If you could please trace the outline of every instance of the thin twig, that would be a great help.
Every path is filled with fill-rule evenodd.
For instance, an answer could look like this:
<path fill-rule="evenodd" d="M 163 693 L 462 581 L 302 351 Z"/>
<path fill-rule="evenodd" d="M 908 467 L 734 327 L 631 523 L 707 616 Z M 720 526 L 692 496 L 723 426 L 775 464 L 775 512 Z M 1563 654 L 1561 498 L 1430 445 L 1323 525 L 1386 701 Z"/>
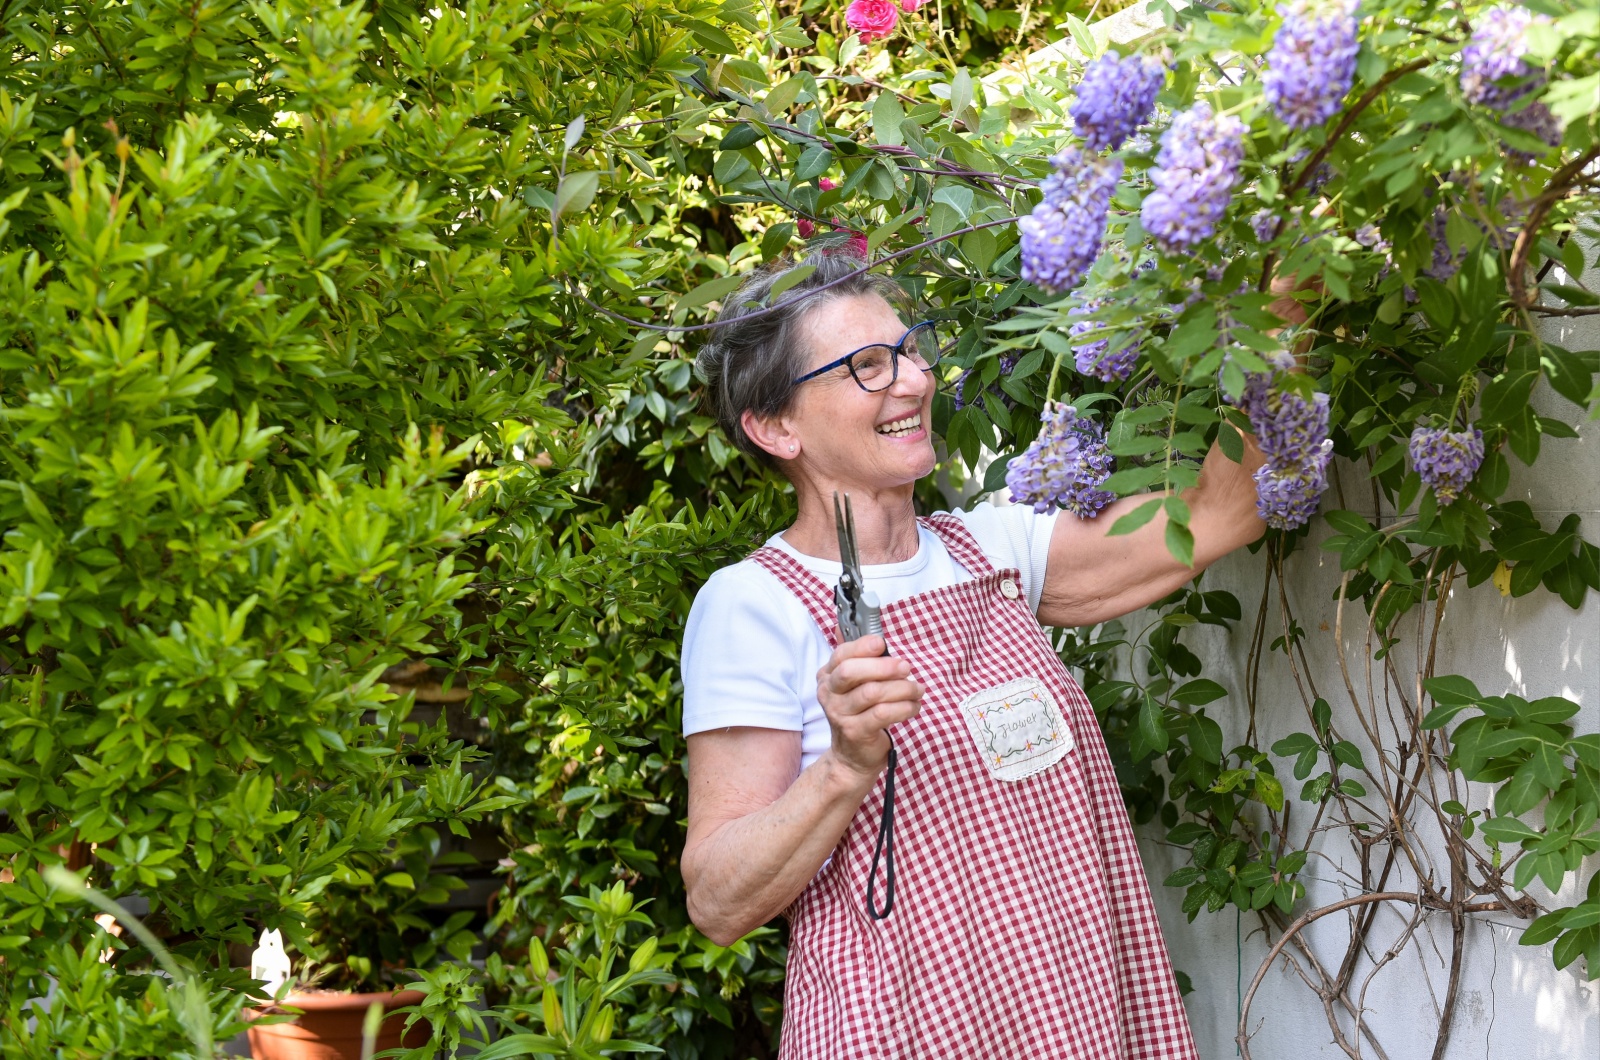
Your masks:
<path fill-rule="evenodd" d="M 752 320 L 788 308 L 793 302 L 810 297 L 853 280 L 874 268 L 935 245 L 972 232 L 1014 223 L 1018 220 L 1016 215 L 958 229 L 947 234 L 900 250 L 871 262 L 824 285 L 801 292 L 794 297 L 736 318 L 737 322 Z M 581 291 L 569 286 L 569 291 L 592 308 L 609 318 L 642 330 L 651 330 L 666 333 L 689 333 L 709 330 L 730 324 L 736 320 L 719 320 L 697 325 L 660 325 L 638 320 L 613 311 L 592 300 Z"/>
<path fill-rule="evenodd" d="M 1508 280 L 1512 290 L 1512 302 L 1515 307 L 1525 311 L 1532 308 L 1533 301 L 1526 290 L 1525 275 L 1528 260 L 1543 220 L 1572 183 L 1592 161 L 1600 157 L 1600 144 L 1596 144 L 1553 174 L 1545 190 L 1532 203 L 1523 226 L 1514 244 L 1508 271 Z M 1551 315 L 1588 315 L 1568 313 Z"/>

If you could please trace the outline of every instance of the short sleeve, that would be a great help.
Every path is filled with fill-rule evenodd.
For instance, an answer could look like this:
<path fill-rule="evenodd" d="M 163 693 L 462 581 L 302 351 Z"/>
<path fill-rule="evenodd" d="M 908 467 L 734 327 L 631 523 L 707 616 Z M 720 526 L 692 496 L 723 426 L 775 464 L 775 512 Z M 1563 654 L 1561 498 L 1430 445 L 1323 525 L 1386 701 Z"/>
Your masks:
<path fill-rule="evenodd" d="M 747 561 L 717 571 L 695 597 L 685 628 L 682 663 L 684 689 L 683 730 L 685 735 L 732 726 L 749 726 L 802 732 L 804 725 L 804 705 L 799 691 L 803 629 L 796 624 L 810 622 L 801 604 L 760 567 Z"/>
<path fill-rule="evenodd" d="M 1037 611 L 1045 580 L 1051 539 L 1060 511 L 1055 509 L 1038 514 L 1028 505 L 996 505 L 982 502 L 970 511 L 955 511 L 950 513 L 961 520 L 996 567 L 1016 569 L 1020 572 L 1026 597 L 1032 610 Z"/>

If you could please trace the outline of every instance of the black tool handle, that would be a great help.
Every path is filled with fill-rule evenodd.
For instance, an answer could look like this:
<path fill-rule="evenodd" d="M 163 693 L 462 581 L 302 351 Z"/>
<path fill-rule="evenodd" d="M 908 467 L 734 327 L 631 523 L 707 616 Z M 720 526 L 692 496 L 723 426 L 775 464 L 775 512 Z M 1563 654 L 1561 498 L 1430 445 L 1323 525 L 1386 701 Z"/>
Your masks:
<path fill-rule="evenodd" d="M 895 877 L 893 832 L 894 816 L 895 777 L 898 755 L 891 736 L 891 745 L 887 760 L 883 809 L 869 877 L 867 892 L 867 910 L 871 919 L 882 920 L 890 915 L 894 902 Z M 874 895 L 881 858 L 884 870 L 884 900 L 881 912 L 876 906 Z"/>
<path fill-rule="evenodd" d="M 894 812 L 895 782 L 898 753 L 891 735 L 886 728 L 885 733 L 891 744 L 888 754 L 885 778 L 884 801 L 867 889 L 867 910 L 871 919 L 880 920 L 887 918 L 892 910 L 894 902 L 895 873 L 894 860 Z M 874 894 L 881 860 L 884 871 L 884 901 L 881 911 L 876 907 Z M 869 613 L 869 633 L 883 634 L 881 619 L 876 613 Z M 891 655 L 886 646 L 881 656 Z"/>

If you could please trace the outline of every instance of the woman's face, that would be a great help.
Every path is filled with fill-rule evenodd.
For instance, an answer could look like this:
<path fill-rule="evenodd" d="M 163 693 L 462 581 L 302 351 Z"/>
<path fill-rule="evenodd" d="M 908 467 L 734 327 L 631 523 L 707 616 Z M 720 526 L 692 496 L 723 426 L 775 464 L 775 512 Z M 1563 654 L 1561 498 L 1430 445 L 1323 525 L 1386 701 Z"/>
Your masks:
<path fill-rule="evenodd" d="M 890 488 L 915 482 L 932 471 L 936 462 L 931 433 L 931 405 L 937 382 L 931 373 L 923 371 L 910 358 L 901 356 L 897 380 L 885 390 L 864 392 L 844 366 L 801 384 L 790 412 L 784 418 L 797 439 L 799 468 L 837 485 L 872 489 Z M 870 344 L 898 344 L 908 328 L 890 304 L 876 295 L 840 297 L 820 305 L 807 316 L 804 336 L 809 356 L 800 376 Z"/>

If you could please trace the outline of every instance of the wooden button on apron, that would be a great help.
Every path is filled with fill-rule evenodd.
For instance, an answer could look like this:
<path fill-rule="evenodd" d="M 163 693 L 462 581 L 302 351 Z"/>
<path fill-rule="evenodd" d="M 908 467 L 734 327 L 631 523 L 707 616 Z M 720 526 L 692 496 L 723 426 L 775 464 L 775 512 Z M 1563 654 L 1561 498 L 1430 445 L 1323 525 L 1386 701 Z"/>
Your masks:
<path fill-rule="evenodd" d="M 1002 594 L 1009 599 L 1016 599 L 1019 595 L 1020 590 L 1015 581 L 1008 578 L 1002 580 L 1000 587 Z"/>

